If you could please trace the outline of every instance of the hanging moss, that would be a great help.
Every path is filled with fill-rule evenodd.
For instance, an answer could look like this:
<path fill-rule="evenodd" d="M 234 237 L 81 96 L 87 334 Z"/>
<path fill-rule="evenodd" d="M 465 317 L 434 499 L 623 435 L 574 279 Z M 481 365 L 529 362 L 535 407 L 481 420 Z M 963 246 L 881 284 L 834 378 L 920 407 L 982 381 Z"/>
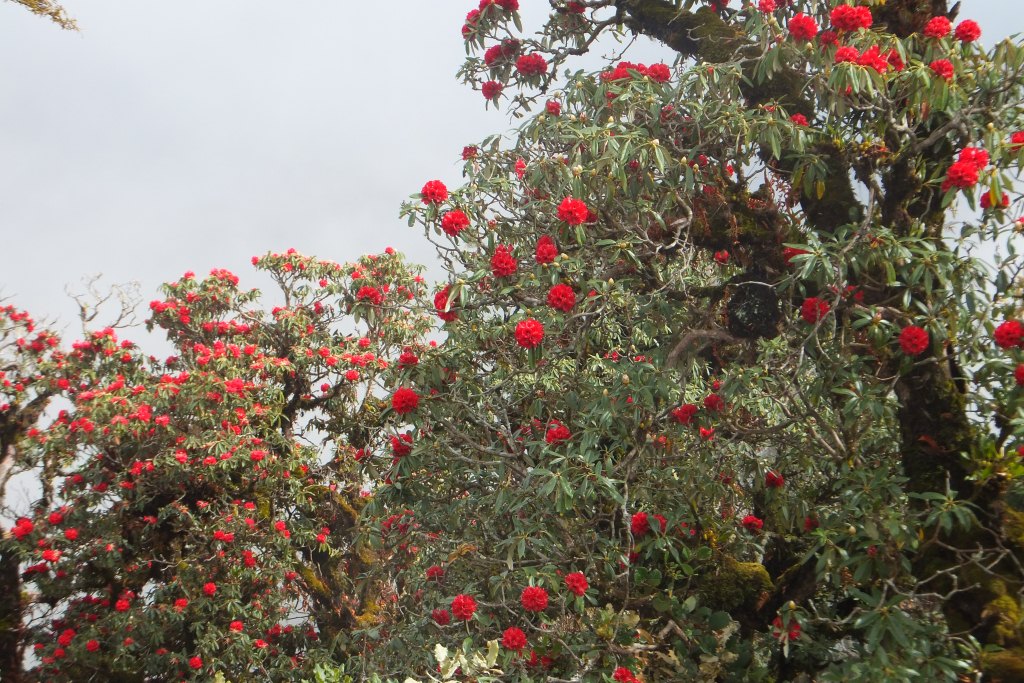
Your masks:
<path fill-rule="evenodd" d="M 773 585 L 767 570 L 762 564 L 754 562 L 739 562 L 730 556 L 723 555 L 714 573 L 703 575 L 698 595 L 703 604 L 711 608 L 732 612 L 736 610 L 755 610 L 763 595 L 772 590 Z"/>
<path fill-rule="evenodd" d="M 990 683 L 1016 683 L 1024 680 L 1024 649 L 1014 648 L 1015 649 L 991 653 L 984 653 L 981 659 L 982 669 Z"/>

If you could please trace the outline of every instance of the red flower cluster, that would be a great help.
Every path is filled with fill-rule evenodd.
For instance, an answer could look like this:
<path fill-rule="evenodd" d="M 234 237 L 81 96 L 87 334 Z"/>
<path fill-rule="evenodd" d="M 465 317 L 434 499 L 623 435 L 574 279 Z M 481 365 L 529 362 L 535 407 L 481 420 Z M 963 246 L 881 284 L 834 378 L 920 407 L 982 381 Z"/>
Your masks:
<path fill-rule="evenodd" d="M 519 0 L 480 0 L 479 7 L 481 11 L 485 10 L 488 6 L 496 6 L 506 11 L 511 12 L 519 10 Z"/>
<path fill-rule="evenodd" d="M 993 335 L 996 345 L 1001 348 L 1006 349 L 1021 346 L 1024 335 L 1024 327 L 1018 320 L 1010 320 L 1002 323 L 995 328 Z"/>
<path fill-rule="evenodd" d="M 517 627 L 510 627 L 504 631 L 501 643 L 504 648 L 517 652 L 523 649 L 527 643 L 526 635 L 522 630 Z"/>
<path fill-rule="evenodd" d="M 759 0 L 758 5 L 758 10 L 763 13 L 770 13 L 775 11 L 777 7 L 775 0 Z"/>
<path fill-rule="evenodd" d="M 451 619 L 451 615 L 447 609 L 439 608 L 432 610 L 431 616 L 435 623 L 441 626 L 449 625 Z"/>
<path fill-rule="evenodd" d="M 784 633 L 789 641 L 799 638 L 801 631 L 801 625 L 794 620 L 790 621 L 788 629 L 784 629 L 781 617 L 777 617 L 772 621 L 773 629 L 773 637 L 780 640 Z"/>
<path fill-rule="evenodd" d="M 697 405 L 693 404 L 684 404 L 670 411 L 672 416 L 679 424 L 686 425 L 691 424 L 694 417 L 699 409 Z"/>
<path fill-rule="evenodd" d="M 358 301 L 368 301 L 373 305 L 380 305 L 383 301 L 384 295 L 380 290 L 372 286 L 364 285 L 358 291 L 356 297 Z"/>
<path fill-rule="evenodd" d="M 477 604 L 474 598 L 465 594 L 460 594 L 454 597 L 451 604 L 451 613 L 457 618 L 466 621 L 470 620 L 477 608 Z"/>
<path fill-rule="evenodd" d="M 549 599 L 546 589 L 536 586 L 528 586 L 522 590 L 520 601 L 522 606 L 526 611 L 533 612 L 540 612 L 545 610 L 548 606 Z"/>
<path fill-rule="evenodd" d="M 948 59 L 939 59 L 932 61 L 929 65 L 930 69 L 938 76 L 942 78 L 948 82 L 952 81 L 954 74 L 954 66 Z"/>
<path fill-rule="evenodd" d="M 904 353 L 911 356 L 917 356 L 924 352 L 929 346 L 930 342 L 928 332 L 924 329 L 915 325 L 909 325 L 902 330 L 899 336 L 899 344 Z"/>
<path fill-rule="evenodd" d="M 642 77 L 647 77 L 656 82 L 663 83 L 671 79 L 671 72 L 668 66 L 662 63 L 658 63 L 647 66 L 643 64 L 636 64 L 624 61 L 619 63 L 614 69 L 603 72 L 600 77 L 602 81 L 606 82 L 630 79 L 632 76 L 631 71 Z"/>
<path fill-rule="evenodd" d="M 541 322 L 531 318 L 518 322 L 515 331 L 515 337 L 518 344 L 524 348 L 531 349 L 539 346 L 544 337 L 544 328 Z"/>
<path fill-rule="evenodd" d="M 926 37 L 934 39 L 940 39 L 949 35 L 952 30 L 952 25 L 949 19 L 944 16 L 937 16 L 930 19 L 925 25 L 923 29 L 922 34 Z"/>
<path fill-rule="evenodd" d="M 741 522 L 742 526 L 749 531 L 754 532 L 760 531 L 763 527 L 763 521 L 759 518 L 753 515 L 746 515 Z"/>
<path fill-rule="evenodd" d="M 441 220 L 441 227 L 443 232 L 451 237 L 455 237 L 463 230 L 469 226 L 469 219 L 463 211 L 456 209 L 444 214 Z"/>
<path fill-rule="evenodd" d="M 573 308 L 576 302 L 576 296 L 574 291 L 570 285 L 562 283 L 553 286 L 549 291 L 547 299 L 548 305 L 557 310 L 568 312 Z"/>
<path fill-rule="evenodd" d="M 807 297 L 801 307 L 801 316 L 806 323 L 811 324 L 815 324 L 826 316 L 830 310 L 830 306 L 827 302 L 816 297 Z"/>
<path fill-rule="evenodd" d="M 804 127 L 809 125 L 807 118 L 803 114 L 797 113 L 790 116 L 790 120 L 793 124 Z"/>
<path fill-rule="evenodd" d="M 441 566 L 433 565 L 428 567 L 425 573 L 426 579 L 429 580 L 440 581 L 444 579 L 445 571 Z"/>
<path fill-rule="evenodd" d="M 583 596 L 589 587 L 588 581 L 582 572 L 573 572 L 565 576 L 565 582 L 566 586 L 570 592 L 578 596 Z"/>
<path fill-rule="evenodd" d="M 516 62 L 516 69 L 524 76 L 532 76 L 544 74 L 547 69 L 547 62 L 541 54 L 535 53 L 525 55 L 521 55 Z"/>
<path fill-rule="evenodd" d="M 955 38 L 963 42 L 973 42 L 980 38 L 981 34 L 981 29 L 977 22 L 968 19 L 961 22 L 956 28 L 954 33 Z"/>
<path fill-rule="evenodd" d="M 545 105 L 545 109 L 548 114 L 552 116 L 559 116 L 561 113 L 561 104 L 556 100 L 548 100 Z"/>
<path fill-rule="evenodd" d="M 535 252 L 535 261 L 539 264 L 545 264 L 552 263 L 558 255 L 558 249 L 551 237 L 544 235 L 539 238 L 537 244 Z"/>
<path fill-rule="evenodd" d="M 993 208 L 993 204 L 991 192 L 987 191 L 982 194 L 980 202 L 981 207 L 984 211 Z M 1009 197 L 1006 192 L 1002 192 L 998 207 L 1001 208 L 1005 208 L 1009 206 Z"/>
<path fill-rule="evenodd" d="M 782 251 L 782 255 L 784 260 L 787 265 L 792 265 L 792 259 L 796 256 L 811 253 L 806 250 L 793 247 L 785 247 Z"/>
<path fill-rule="evenodd" d="M 839 31 L 856 31 L 861 28 L 868 28 L 873 24 L 873 19 L 869 8 L 864 6 L 839 5 L 832 10 L 830 17 L 832 26 Z"/>
<path fill-rule="evenodd" d="M 990 155 L 983 149 L 972 147 L 966 147 L 960 152 L 957 161 L 953 163 L 947 171 L 947 175 L 942 185 L 942 190 L 946 192 L 953 187 L 964 189 L 970 188 L 977 184 L 981 172 L 988 163 Z"/>
<path fill-rule="evenodd" d="M 405 387 L 399 387 L 392 396 L 392 408 L 400 415 L 404 415 L 417 409 L 419 401 L 419 395 L 412 389 Z"/>
<path fill-rule="evenodd" d="M 571 226 L 579 225 L 585 222 L 589 215 L 589 210 L 586 204 L 581 200 L 570 197 L 565 197 L 557 208 L 557 215 L 559 219 Z"/>
<path fill-rule="evenodd" d="M 639 683 L 639 681 L 633 673 L 632 671 L 625 667 L 620 666 L 615 669 L 612 678 L 618 683 Z"/>
<path fill-rule="evenodd" d="M 765 474 L 765 484 L 766 488 L 781 488 L 785 485 L 785 480 L 784 476 L 774 471 L 770 470 Z"/>
<path fill-rule="evenodd" d="M 796 40 L 801 41 L 810 41 L 818 34 L 819 28 L 817 24 L 813 18 L 801 12 L 795 15 L 788 23 L 788 28 L 792 37 Z"/>
<path fill-rule="evenodd" d="M 434 301 L 435 310 L 440 319 L 445 322 L 451 322 L 457 319 L 458 315 L 453 309 L 453 303 L 449 299 L 449 287 L 447 286 L 435 294 Z"/>
<path fill-rule="evenodd" d="M 642 511 L 632 514 L 630 527 L 633 536 L 639 538 L 644 536 L 651 531 L 650 517 L 658 521 L 660 527 L 660 531 L 664 533 L 667 523 L 667 519 L 663 516 L 659 514 L 649 515 L 645 512 Z"/>
<path fill-rule="evenodd" d="M 15 525 L 11 528 L 11 532 L 18 541 L 22 540 L 34 531 L 34 524 L 30 519 L 23 517 L 16 519 Z"/>
<path fill-rule="evenodd" d="M 563 424 L 555 420 L 552 420 L 545 434 L 545 440 L 547 444 L 555 446 L 565 442 L 571 439 L 571 431 Z"/>
<path fill-rule="evenodd" d="M 438 180 L 431 180 L 426 183 L 421 190 L 421 201 L 425 204 L 438 204 L 445 201 L 448 197 L 448 190 L 442 181 Z"/>
<path fill-rule="evenodd" d="M 517 270 L 518 264 L 516 260 L 512 255 L 509 249 L 506 245 L 498 245 L 496 248 L 491 260 L 491 265 L 492 273 L 496 278 L 507 277 L 515 274 Z"/>
<path fill-rule="evenodd" d="M 703 404 L 706 409 L 712 412 L 717 412 L 722 410 L 725 406 L 724 400 L 717 393 L 711 393 L 703 399 Z"/>
<path fill-rule="evenodd" d="M 489 100 L 496 100 L 500 95 L 504 87 L 499 81 L 490 80 L 483 83 L 481 87 L 482 96 Z"/>
<path fill-rule="evenodd" d="M 511 39 L 502 41 L 503 42 L 487 49 L 484 54 L 484 62 L 486 66 L 491 66 L 500 60 L 508 59 L 516 55 L 520 49 L 520 44 L 518 40 Z"/>
<path fill-rule="evenodd" d="M 1016 366 L 1014 373 L 1015 383 L 1019 386 L 1024 386 L 1024 363 L 1021 363 Z"/>

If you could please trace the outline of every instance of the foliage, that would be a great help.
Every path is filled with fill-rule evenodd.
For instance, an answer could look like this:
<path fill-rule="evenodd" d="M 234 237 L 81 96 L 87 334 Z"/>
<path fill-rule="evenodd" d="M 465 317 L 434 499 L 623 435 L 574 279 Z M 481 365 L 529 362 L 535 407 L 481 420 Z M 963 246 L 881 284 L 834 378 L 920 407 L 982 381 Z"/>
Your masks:
<path fill-rule="evenodd" d="M 199 679 L 593 681 L 953 680 L 980 675 L 1009 682 L 1024 665 L 1021 613 L 1024 542 L 1024 402 L 1019 263 L 1024 46 L 1007 40 L 983 50 L 971 24 L 942 22 L 946 4 L 891 1 L 854 7 L 766 0 L 739 8 L 657 0 L 558 2 L 538 34 L 523 36 L 516 0 L 495 0 L 470 13 L 463 31 L 470 54 L 460 76 L 523 120 L 511 137 L 491 137 L 463 151 L 463 187 L 429 180 L 401 211 L 434 242 L 448 275 L 432 299 L 394 253 L 342 268 L 290 253 L 255 260 L 279 283 L 284 304 L 270 313 L 228 273 L 178 280 L 151 308 L 179 354 L 161 363 L 101 330 L 68 351 L 24 342 L 15 357 L 32 387 L 4 394 L 18 463 L 55 485 L 4 542 L 29 592 L 21 643 L 37 643 L 35 678 L 136 680 L 173 675 Z M 608 34 L 645 34 L 666 46 L 666 64 L 612 63 L 596 74 L 565 69 Z M 24 412 L 34 390 L 69 402 L 53 421 Z M 443 323 L 444 343 L 429 345 L 427 312 Z"/>

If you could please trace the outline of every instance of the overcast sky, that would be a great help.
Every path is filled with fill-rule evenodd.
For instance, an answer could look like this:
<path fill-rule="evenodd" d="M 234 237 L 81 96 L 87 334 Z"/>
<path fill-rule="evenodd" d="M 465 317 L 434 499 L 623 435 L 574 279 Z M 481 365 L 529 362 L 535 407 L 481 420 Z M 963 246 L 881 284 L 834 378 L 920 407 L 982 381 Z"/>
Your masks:
<path fill-rule="evenodd" d="M 420 234 L 397 219 L 400 203 L 430 178 L 458 185 L 461 147 L 512 126 L 504 114 L 483 108 L 483 98 L 453 77 L 465 55 L 459 29 L 474 0 L 391 0 L 385 3 L 336 0 L 66 0 L 63 4 L 82 29 L 71 33 L 8 2 L 0 2 L 0 235 L 0 294 L 38 316 L 70 321 L 75 311 L 63 288 L 89 274 L 102 273 L 108 282 L 139 281 L 144 301 L 155 298 L 158 285 L 191 269 L 202 275 L 214 267 L 227 267 L 242 276 L 242 286 L 256 284 L 248 264 L 251 255 L 290 248 L 340 262 L 392 245 L 420 263 L 432 261 L 432 250 Z M 980 21 L 987 44 L 1024 29 L 1019 0 L 965 0 L 959 16 Z M 537 26 L 548 6 L 547 0 L 520 0 L 527 25 Z M 647 45 L 636 61 L 651 61 L 658 53 Z"/>

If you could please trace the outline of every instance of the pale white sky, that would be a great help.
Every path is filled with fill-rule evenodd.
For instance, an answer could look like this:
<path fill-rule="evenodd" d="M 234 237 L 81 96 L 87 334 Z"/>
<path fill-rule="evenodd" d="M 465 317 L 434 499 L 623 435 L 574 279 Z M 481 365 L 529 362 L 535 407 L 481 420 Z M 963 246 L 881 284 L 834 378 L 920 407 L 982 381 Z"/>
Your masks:
<path fill-rule="evenodd" d="M 190 269 L 202 274 L 222 266 L 239 273 L 243 286 L 257 284 L 248 265 L 251 255 L 290 248 L 340 262 L 392 245 L 420 263 L 432 261 L 432 250 L 420 234 L 397 219 L 399 204 L 431 178 L 458 185 L 461 147 L 511 126 L 504 114 L 483 108 L 483 98 L 453 77 L 464 56 L 459 27 L 476 0 L 392 0 L 388 2 L 345 2 L 337 0 L 65 0 L 82 31 L 69 33 L 11 3 L 0 2 L 0 197 L 0 292 L 37 316 L 71 320 L 75 311 L 63 288 L 88 274 L 103 273 L 108 282 L 140 281 L 144 301 L 157 297 L 156 286 Z M 1024 28 L 1018 0 L 964 0 L 960 17 L 979 20 L 988 43 Z M 549 7 L 547 0 L 521 0 L 526 25 L 536 26 Z M 636 61 L 652 61 L 659 53 L 647 45 Z"/>

